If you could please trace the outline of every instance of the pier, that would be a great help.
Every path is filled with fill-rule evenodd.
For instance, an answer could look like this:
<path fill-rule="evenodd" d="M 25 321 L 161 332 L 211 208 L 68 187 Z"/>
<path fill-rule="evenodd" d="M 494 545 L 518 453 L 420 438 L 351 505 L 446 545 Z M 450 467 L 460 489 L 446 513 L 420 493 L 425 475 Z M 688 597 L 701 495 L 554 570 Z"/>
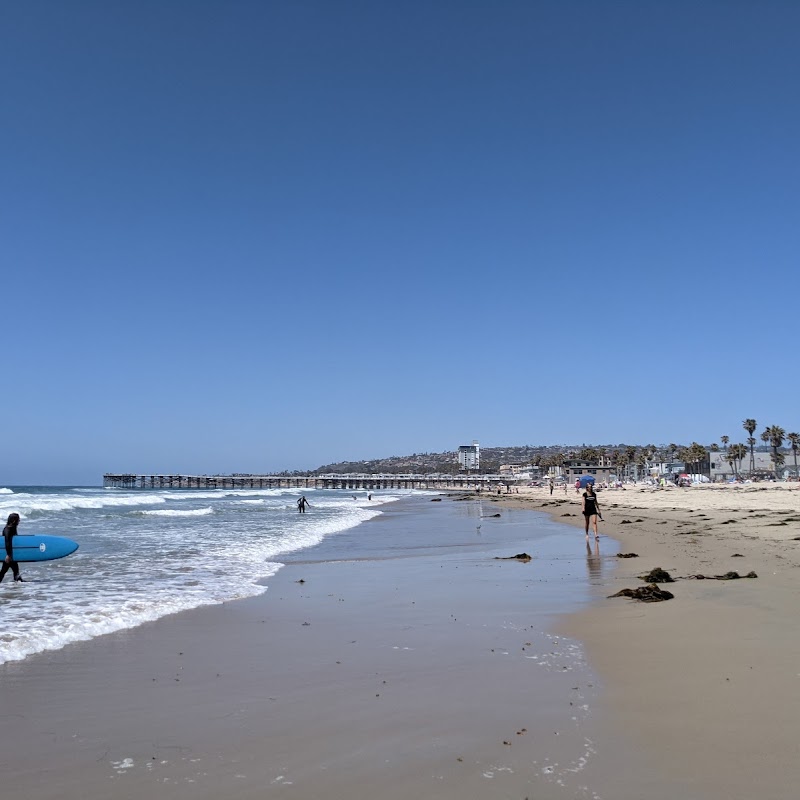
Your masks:
<path fill-rule="evenodd" d="M 103 477 L 103 486 L 111 488 L 142 489 L 168 488 L 179 489 L 311 489 L 373 490 L 384 489 L 415 489 L 488 490 L 522 483 L 514 477 L 503 475 L 397 474 L 334 474 L 293 476 L 238 474 L 228 475 L 173 475 L 106 473 Z"/>

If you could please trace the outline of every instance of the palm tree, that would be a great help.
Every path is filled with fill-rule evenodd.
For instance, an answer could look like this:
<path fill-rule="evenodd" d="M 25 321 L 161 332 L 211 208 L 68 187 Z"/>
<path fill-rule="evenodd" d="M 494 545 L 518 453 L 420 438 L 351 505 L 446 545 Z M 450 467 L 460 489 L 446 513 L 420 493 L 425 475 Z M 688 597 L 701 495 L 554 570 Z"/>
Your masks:
<path fill-rule="evenodd" d="M 784 462 L 783 454 L 778 452 L 786 436 L 785 430 L 779 426 L 774 425 L 767 428 L 765 432 L 769 434 L 768 439 L 773 451 L 773 463 L 775 478 L 778 479 L 778 466 Z"/>
<path fill-rule="evenodd" d="M 734 444 L 728 450 L 724 457 L 727 462 L 731 465 L 732 474 L 736 479 L 738 476 L 737 461 L 738 461 L 740 454 L 738 445 Z"/>
<path fill-rule="evenodd" d="M 741 443 L 732 446 L 736 448 L 736 456 L 738 463 L 737 478 L 740 471 L 744 459 L 748 454 L 748 449 L 746 445 Z"/>
<path fill-rule="evenodd" d="M 702 467 L 705 462 L 709 461 L 708 450 L 704 445 L 697 443 L 693 443 L 693 447 L 695 450 L 695 459 L 697 466 L 697 473 L 701 474 Z"/>
<path fill-rule="evenodd" d="M 727 435 L 720 436 L 720 440 L 723 445 L 725 453 L 725 460 L 731 463 L 728 457 L 728 446 L 730 439 Z"/>
<path fill-rule="evenodd" d="M 747 438 L 747 442 L 750 452 L 750 469 L 749 471 L 751 475 L 755 470 L 754 451 L 754 447 L 756 444 L 756 439 L 752 436 Z"/>
<path fill-rule="evenodd" d="M 702 463 L 706 460 L 707 454 L 706 447 L 696 442 L 692 442 L 690 446 L 682 450 L 679 456 L 685 463 L 692 465 L 692 469 L 688 471 L 692 474 L 699 474 Z"/>
<path fill-rule="evenodd" d="M 794 460 L 794 475 L 796 479 L 798 476 L 797 451 L 800 444 L 800 434 L 794 432 L 786 434 L 786 438 L 790 441 Z"/>
<path fill-rule="evenodd" d="M 748 443 L 750 446 L 750 464 L 749 469 L 750 473 L 755 472 L 754 448 L 755 442 L 754 435 L 757 425 L 756 419 L 748 418 L 743 421 L 743 428 L 749 433 Z"/>

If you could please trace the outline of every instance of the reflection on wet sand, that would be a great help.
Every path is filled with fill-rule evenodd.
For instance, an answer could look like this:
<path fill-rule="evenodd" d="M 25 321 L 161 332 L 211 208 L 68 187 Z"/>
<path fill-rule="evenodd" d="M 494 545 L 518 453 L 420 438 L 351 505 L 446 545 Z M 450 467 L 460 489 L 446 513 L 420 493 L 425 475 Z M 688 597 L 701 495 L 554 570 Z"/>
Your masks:
<path fill-rule="evenodd" d="M 599 541 L 595 540 L 593 548 L 588 539 L 586 543 L 587 561 L 587 565 L 588 575 L 591 583 L 600 583 L 602 578 L 602 572 L 603 560 L 600 553 Z"/>

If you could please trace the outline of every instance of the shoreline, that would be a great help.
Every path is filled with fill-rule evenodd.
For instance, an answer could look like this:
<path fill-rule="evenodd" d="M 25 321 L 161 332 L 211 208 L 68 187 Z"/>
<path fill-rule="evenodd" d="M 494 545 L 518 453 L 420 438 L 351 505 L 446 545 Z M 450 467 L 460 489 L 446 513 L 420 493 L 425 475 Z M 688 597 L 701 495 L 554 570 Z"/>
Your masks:
<path fill-rule="evenodd" d="M 400 504 L 354 531 L 334 536 L 312 549 L 289 556 L 261 596 L 187 611 L 132 629 L 4 665 L 0 672 L 0 718 L 16 732 L 4 750 L 4 780 L 10 789 L 29 800 L 137 798 L 155 789 L 161 797 L 291 798 L 319 796 L 400 799 L 415 796 L 442 798 L 531 795 L 544 800 L 592 796 L 587 789 L 594 766 L 591 711 L 598 691 L 577 643 L 550 630 L 563 609 L 575 609 L 585 602 L 585 554 L 564 552 L 563 528 L 523 510 L 507 509 L 499 519 L 481 519 L 481 504 L 432 503 L 426 498 Z M 535 551 L 535 561 L 525 564 L 506 557 L 523 550 Z M 41 743 L 46 743 L 48 771 L 41 771 Z"/>

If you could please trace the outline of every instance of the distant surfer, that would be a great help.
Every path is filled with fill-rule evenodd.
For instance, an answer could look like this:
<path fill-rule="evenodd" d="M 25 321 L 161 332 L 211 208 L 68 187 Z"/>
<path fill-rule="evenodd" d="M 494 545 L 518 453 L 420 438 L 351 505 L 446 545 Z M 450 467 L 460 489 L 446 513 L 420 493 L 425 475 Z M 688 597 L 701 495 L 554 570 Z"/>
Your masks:
<path fill-rule="evenodd" d="M 14 580 L 22 582 L 18 563 L 13 556 L 13 537 L 17 535 L 17 528 L 21 517 L 16 513 L 11 513 L 8 518 L 6 525 L 3 530 L 3 534 L 6 554 L 5 558 L 0 569 L 0 583 L 10 567 L 12 569 Z"/>
<path fill-rule="evenodd" d="M 310 504 L 307 500 L 304 495 L 297 501 L 297 505 L 299 513 L 305 513 L 306 506 L 310 506 Z"/>

